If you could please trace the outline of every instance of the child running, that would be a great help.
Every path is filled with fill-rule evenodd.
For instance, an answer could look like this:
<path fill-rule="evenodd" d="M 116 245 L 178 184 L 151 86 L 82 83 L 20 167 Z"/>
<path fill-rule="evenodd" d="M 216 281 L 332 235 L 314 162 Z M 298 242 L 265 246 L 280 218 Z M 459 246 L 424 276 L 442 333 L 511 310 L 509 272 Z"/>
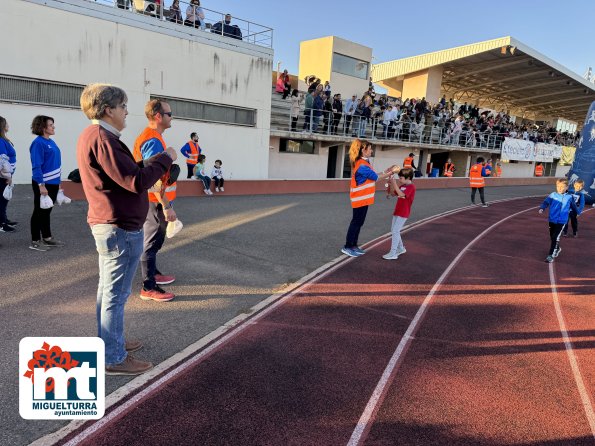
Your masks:
<path fill-rule="evenodd" d="M 561 251 L 559 244 L 560 237 L 569 217 L 569 211 L 572 209 L 578 216 L 580 213 L 571 194 L 566 193 L 568 186 L 568 179 L 558 179 L 556 182 L 556 192 L 551 193 L 544 201 L 540 207 L 539 213 L 542 214 L 545 208 L 549 207 L 549 229 L 551 242 L 550 249 L 545 261 L 551 264 Z"/>
<path fill-rule="evenodd" d="M 578 215 L 583 211 L 585 204 L 585 198 L 584 194 L 582 190 L 584 187 L 584 181 L 579 178 L 569 188 L 568 192 L 573 198 L 576 205 L 578 209 Z M 569 213 L 569 220 L 565 226 L 562 234 L 566 237 L 568 234 L 568 228 L 570 224 L 573 231 L 573 237 L 577 237 L 578 227 L 577 214 L 571 209 Z"/>
<path fill-rule="evenodd" d="M 397 196 L 397 202 L 393 214 L 391 229 L 392 235 L 391 251 L 381 257 L 387 260 L 394 260 L 406 252 L 401 236 L 401 231 L 406 221 L 410 215 L 412 204 L 414 200 L 416 188 L 412 181 L 413 180 L 414 172 L 412 168 L 402 168 L 398 173 L 398 183 L 393 176 L 390 178 L 392 194 Z"/>

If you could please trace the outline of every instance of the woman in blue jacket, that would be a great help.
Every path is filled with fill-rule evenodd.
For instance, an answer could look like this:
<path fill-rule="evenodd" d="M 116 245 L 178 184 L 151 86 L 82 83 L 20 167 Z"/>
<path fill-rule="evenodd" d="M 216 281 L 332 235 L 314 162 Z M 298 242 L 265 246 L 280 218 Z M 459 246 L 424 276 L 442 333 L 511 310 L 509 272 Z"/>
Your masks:
<path fill-rule="evenodd" d="M 32 186 L 34 197 L 34 209 L 31 219 L 31 233 L 32 241 L 29 249 L 41 251 L 47 251 L 52 247 L 65 245 L 52 237 L 50 222 L 50 216 L 52 208 L 44 209 L 40 207 L 40 195 L 49 195 L 55 204 L 61 181 L 61 153 L 59 147 L 51 138 L 55 133 L 54 119 L 48 116 L 38 115 L 33 120 L 31 128 L 33 134 L 37 135 L 30 147 L 30 152 L 32 168 Z"/>
<path fill-rule="evenodd" d="M 16 162 L 16 152 L 11 141 L 7 138 L 6 134 L 9 130 L 9 126 L 5 118 L 0 116 L 0 156 L 5 155 L 10 165 L 10 174 L 11 178 L 0 177 L 0 232 L 15 232 L 14 226 L 18 223 L 8 219 L 6 209 L 7 211 L 8 200 L 5 199 L 3 195 L 4 191 L 8 185 L 12 185 L 12 174 L 14 173 Z"/>

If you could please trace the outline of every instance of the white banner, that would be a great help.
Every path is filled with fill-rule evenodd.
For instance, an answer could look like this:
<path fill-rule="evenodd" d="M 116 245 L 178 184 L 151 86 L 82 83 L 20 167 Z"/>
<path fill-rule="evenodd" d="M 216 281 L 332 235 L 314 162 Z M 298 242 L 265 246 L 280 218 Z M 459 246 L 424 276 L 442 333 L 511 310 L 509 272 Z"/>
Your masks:
<path fill-rule="evenodd" d="M 530 141 L 510 138 L 505 138 L 505 139 L 502 145 L 501 158 L 504 160 L 512 160 L 532 162 L 553 162 L 554 158 L 560 159 L 562 155 L 562 146 L 552 144 L 538 143 L 536 144 Z"/>

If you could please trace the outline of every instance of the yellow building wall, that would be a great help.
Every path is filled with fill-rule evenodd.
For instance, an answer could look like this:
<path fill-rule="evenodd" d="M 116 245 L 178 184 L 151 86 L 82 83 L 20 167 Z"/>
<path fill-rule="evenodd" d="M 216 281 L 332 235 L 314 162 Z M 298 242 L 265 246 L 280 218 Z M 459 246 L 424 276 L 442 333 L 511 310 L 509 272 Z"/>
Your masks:
<path fill-rule="evenodd" d="M 329 79 L 330 81 L 333 49 L 333 37 L 331 36 L 312 40 L 300 42 L 299 77 L 302 81 L 307 76 L 314 75 L 321 79 L 323 83 Z"/>

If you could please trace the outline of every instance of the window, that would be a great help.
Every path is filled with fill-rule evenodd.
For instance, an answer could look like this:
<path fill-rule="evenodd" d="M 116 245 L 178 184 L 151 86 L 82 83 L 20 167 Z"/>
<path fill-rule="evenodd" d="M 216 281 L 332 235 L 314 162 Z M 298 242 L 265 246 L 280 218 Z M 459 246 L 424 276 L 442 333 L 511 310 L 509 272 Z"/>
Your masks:
<path fill-rule="evenodd" d="M 83 90 L 84 86 L 80 85 L 26 78 L 4 75 L 0 75 L 0 101 L 17 103 L 36 104 L 79 109 L 80 107 L 80 96 Z"/>
<path fill-rule="evenodd" d="M 279 151 L 282 152 L 300 153 L 313 154 L 315 153 L 314 146 L 314 141 L 301 141 L 286 139 L 280 139 L 280 147 Z"/>
<path fill-rule="evenodd" d="M 233 125 L 248 126 L 256 126 L 256 110 L 222 104 L 218 104 L 182 99 L 159 96 L 151 96 L 151 99 L 162 99 L 168 102 L 172 109 L 173 117 L 181 119 L 203 121 L 229 124 Z"/>
<path fill-rule="evenodd" d="M 354 77 L 367 80 L 369 77 L 368 70 L 369 72 L 369 63 L 351 57 L 336 53 L 333 53 L 332 71 L 335 72 Z"/>

